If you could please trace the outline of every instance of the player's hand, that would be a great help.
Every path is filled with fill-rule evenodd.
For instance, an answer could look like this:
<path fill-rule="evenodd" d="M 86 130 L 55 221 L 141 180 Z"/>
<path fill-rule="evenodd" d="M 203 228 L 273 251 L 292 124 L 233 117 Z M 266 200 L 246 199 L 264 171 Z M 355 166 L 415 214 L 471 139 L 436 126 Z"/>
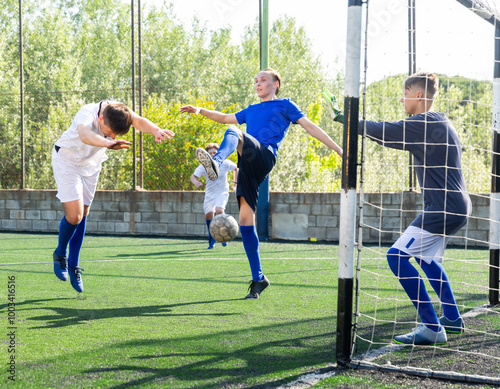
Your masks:
<path fill-rule="evenodd" d="M 170 130 L 166 130 L 160 129 L 154 133 L 155 141 L 158 143 L 163 142 L 161 141 L 172 139 L 170 138 L 176 135 Z"/>
<path fill-rule="evenodd" d="M 191 105 L 187 105 L 180 108 L 180 110 L 181 113 L 192 113 L 196 115 L 197 115 L 200 113 L 201 109 L 200 107 L 195 107 Z"/>
<path fill-rule="evenodd" d="M 195 185 L 196 188 L 200 188 L 203 184 L 203 182 L 199 181 L 195 181 L 194 185 Z"/>
<path fill-rule="evenodd" d="M 121 139 L 116 139 L 110 142 L 112 142 L 112 143 L 106 147 L 109 149 L 115 150 L 122 149 L 128 149 L 132 143 L 128 141 Z"/>

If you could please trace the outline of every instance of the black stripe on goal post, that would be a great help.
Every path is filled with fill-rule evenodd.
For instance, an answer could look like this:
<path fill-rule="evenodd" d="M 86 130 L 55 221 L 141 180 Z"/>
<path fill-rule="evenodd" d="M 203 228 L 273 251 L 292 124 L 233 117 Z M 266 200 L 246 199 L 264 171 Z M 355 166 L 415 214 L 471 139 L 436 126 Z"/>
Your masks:
<path fill-rule="evenodd" d="M 493 136 L 492 173 L 492 179 L 490 199 L 490 260 L 489 283 L 489 304 L 494 305 L 499 304 L 499 282 L 500 276 L 499 272 L 500 260 L 500 228 L 499 224 L 500 218 L 500 135 L 500 39 L 500 23 L 497 19 L 495 23 L 495 42 L 494 57 L 495 61 L 494 68 L 493 97 Z"/>
<path fill-rule="evenodd" d="M 336 356 L 338 364 L 345 365 L 349 363 L 351 357 L 354 271 L 356 211 L 356 187 L 357 175 L 359 103 L 361 52 L 362 17 L 362 0 L 348 0 L 346 48 L 345 84 L 343 150 L 342 175 L 339 252 L 338 281 L 337 325 L 336 338 Z"/>

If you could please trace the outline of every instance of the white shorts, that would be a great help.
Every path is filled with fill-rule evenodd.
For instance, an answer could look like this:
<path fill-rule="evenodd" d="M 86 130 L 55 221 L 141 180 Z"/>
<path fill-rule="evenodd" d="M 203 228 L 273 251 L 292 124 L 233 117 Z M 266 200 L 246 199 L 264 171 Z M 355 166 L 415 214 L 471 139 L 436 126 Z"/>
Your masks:
<path fill-rule="evenodd" d="M 205 195 L 204 204 L 204 213 L 207 214 L 211 212 L 215 212 L 216 208 L 217 207 L 221 207 L 219 208 L 225 209 L 226 206 L 229 198 L 229 193 L 227 192 L 223 192 L 210 196 Z"/>
<path fill-rule="evenodd" d="M 443 257 L 446 246 L 451 237 L 431 233 L 417 227 L 409 226 L 404 232 L 398 240 L 394 243 L 392 247 L 397 249 L 410 255 L 421 259 L 425 262 L 429 264 L 434 260 L 439 263 L 443 262 Z"/>
<path fill-rule="evenodd" d="M 100 169 L 95 173 L 91 175 L 87 175 L 84 168 L 77 165 L 72 164 L 57 156 L 54 151 L 52 158 L 53 173 L 57 186 L 58 191 L 56 197 L 59 198 L 62 203 L 83 199 L 84 205 L 90 206 L 94 197 L 100 172 Z"/>

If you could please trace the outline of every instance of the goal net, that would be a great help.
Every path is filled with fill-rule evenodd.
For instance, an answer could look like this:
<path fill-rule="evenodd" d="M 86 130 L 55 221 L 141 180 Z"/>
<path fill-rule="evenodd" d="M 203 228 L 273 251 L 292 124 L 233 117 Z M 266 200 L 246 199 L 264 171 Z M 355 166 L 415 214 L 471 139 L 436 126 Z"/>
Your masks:
<path fill-rule="evenodd" d="M 444 113 L 456 129 L 462 148 L 462 171 L 472 203 L 472 214 L 467 224 L 450 239 L 443 256 L 443 266 L 448 275 L 460 314 L 466 326 L 463 333 L 447 333 L 447 343 L 440 345 L 401 345 L 394 342 L 396 336 L 410 332 L 422 322 L 413 303 L 388 265 L 387 253 L 391 246 L 423 210 L 422 190 L 415 173 L 416 162 L 408 152 L 382 146 L 364 137 L 360 141 L 361 170 L 358 177 L 359 231 L 356 244 L 357 252 L 351 365 L 468 382 L 500 383 L 500 307 L 498 303 L 498 264 L 491 259 L 498 247 L 498 220 L 496 213 L 498 199 L 494 183 L 497 175 L 494 164 L 498 154 L 495 148 L 496 136 L 500 126 L 495 126 L 494 116 L 499 107 L 494 105 L 495 83 L 500 74 L 493 76 L 495 47 L 496 20 L 499 14 L 492 1 L 452 0 L 411 0 L 407 2 L 390 2 L 389 7 L 370 1 L 365 4 L 367 18 L 365 22 L 365 56 L 364 89 L 360 101 L 360 118 L 380 122 L 396 122 L 407 117 L 401 99 L 404 94 L 404 81 L 412 71 L 430 71 L 438 76 L 440 84 L 434 107 L 435 111 Z M 442 304 L 421 268 L 412 257 L 409 262 L 417 269 L 430 297 L 438 318 L 443 315 Z"/>

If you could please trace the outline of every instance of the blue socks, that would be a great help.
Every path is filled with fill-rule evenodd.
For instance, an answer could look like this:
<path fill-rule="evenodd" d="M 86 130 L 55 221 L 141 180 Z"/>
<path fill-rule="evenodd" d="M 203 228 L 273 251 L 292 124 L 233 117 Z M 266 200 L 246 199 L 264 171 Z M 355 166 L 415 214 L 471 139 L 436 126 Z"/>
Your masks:
<path fill-rule="evenodd" d="M 63 217 L 60 224 L 59 231 L 59 235 L 58 246 L 55 251 L 56 254 L 60 256 L 66 256 L 67 252 L 67 247 L 69 242 L 73 236 L 78 226 L 79 225 L 73 225 L 68 222 L 65 217 Z"/>
<path fill-rule="evenodd" d="M 206 220 L 207 230 L 208 228 L 209 245 L 208 249 L 212 249 L 213 248 L 216 241 L 215 240 L 211 235 L 210 232 L 210 228 L 211 220 Z"/>
<path fill-rule="evenodd" d="M 439 332 L 439 322 L 436 313 L 432 304 L 424 283 L 418 272 L 409 260 L 411 256 L 392 247 L 387 254 L 387 260 L 392 271 L 396 276 L 414 305 L 424 324 L 430 329 L 436 332 Z"/>
<path fill-rule="evenodd" d="M 73 268 L 78 266 L 79 260 L 79 256 L 82 245 L 86 227 L 86 217 L 83 217 L 81 221 L 78 225 L 73 225 L 68 222 L 65 217 L 63 217 L 60 224 L 59 231 L 59 237 L 58 246 L 55 251 L 57 255 L 66 256 L 68 244 L 69 244 L 68 266 Z"/>
<path fill-rule="evenodd" d="M 453 321 L 459 318 L 460 316 L 454 295 L 452 290 L 446 273 L 443 267 L 440 263 L 433 261 L 429 264 L 419 258 L 415 258 L 427 276 L 432 287 L 440 299 L 442 305 L 444 316 L 448 319 Z"/>
<path fill-rule="evenodd" d="M 236 150 L 238 145 L 239 137 L 237 130 L 233 128 L 228 128 L 224 134 L 224 138 L 216 154 L 213 159 L 217 163 L 220 165 Z"/>
<path fill-rule="evenodd" d="M 79 261 L 79 257 L 85 233 L 86 227 L 86 217 L 83 217 L 81 221 L 77 226 L 76 230 L 73 235 L 73 236 L 69 242 L 69 247 L 68 266 L 72 268 L 78 267 Z"/>
<path fill-rule="evenodd" d="M 253 281 L 261 281 L 263 278 L 263 274 L 261 266 L 259 251 L 259 242 L 257 232 L 255 226 L 240 226 L 240 230 L 244 247 L 248 258 L 252 274 Z"/>

